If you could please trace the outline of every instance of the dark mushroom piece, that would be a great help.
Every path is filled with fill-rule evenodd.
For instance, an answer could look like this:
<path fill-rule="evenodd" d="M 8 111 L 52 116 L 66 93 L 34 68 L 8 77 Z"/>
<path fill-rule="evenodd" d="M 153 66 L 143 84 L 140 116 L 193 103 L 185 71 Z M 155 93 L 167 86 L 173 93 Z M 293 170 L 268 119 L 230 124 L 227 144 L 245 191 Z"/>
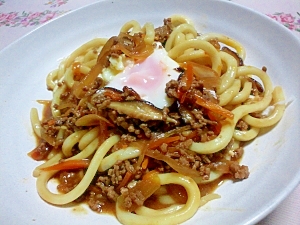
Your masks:
<path fill-rule="evenodd" d="M 243 66 L 244 64 L 243 60 L 237 53 L 233 51 L 229 48 L 228 47 L 224 47 L 220 50 L 223 51 L 229 54 L 235 58 L 239 66 Z"/>
<path fill-rule="evenodd" d="M 141 121 L 158 120 L 163 120 L 163 114 L 162 110 L 156 107 L 152 104 L 146 101 L 141 101 L 136 100 L 132 101 L 124 101 L 120 102 L 116 101 L 112 101 L 107 107 L 115 110 L 120 114 L 124 114 L 132 118 L 140 119 Z M 177 120 L 168 116 L 167 115 L 166 122 L 174 123 L 177 124 L 178 122 Z"/>

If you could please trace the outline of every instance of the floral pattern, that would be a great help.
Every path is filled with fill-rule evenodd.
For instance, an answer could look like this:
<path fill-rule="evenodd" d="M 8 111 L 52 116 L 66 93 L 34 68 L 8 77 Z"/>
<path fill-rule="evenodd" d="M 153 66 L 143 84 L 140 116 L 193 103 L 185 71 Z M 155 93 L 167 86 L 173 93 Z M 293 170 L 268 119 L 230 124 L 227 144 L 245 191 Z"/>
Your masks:
<path fill-rule="evenodd" d="M 291 30 L 295 31 L 300 32 L 300 14 L 298 11 L 297 15 L 299 16 L 294 16 L 289 13 L 288 14 L 283 12 L 277 12 L 273 14 L 268 14 L 268 16 L 275 20 L 279 22 Z"/>
<path fill-rule="evenodd" d="M 54 11 L 46 10 L 42 12 L 27 12 L 23 11 L 22 13 L 16 12 L 4 13 L 0 13 L 0 27 L 3 26 L 15 27 L 19 26 L 23 27 L 40 25 L 52 19 L 53 18 L 58 16 L 64 13 L 63 11 Z"/>
<path fill-rule="evenodd" d="M 45 4 L 45 5 L 49 5 L 51 8 L 56 7 L 58 7 L 67 3 L 69 1 L 67 0 L 51 0 L 46 3 Z"/>
<path fill-rule="evenodd" d="M 0 13 L 0 28 L 1 26 L 12 27 L 23 27 L 34 26 L 42 24 L 52 19 L 53 18 L 65 13 L 65 11 L 61 11 L 43 10 L 45 11 L 35 12 L 25 12 L 27 11 L 19 12 Z M 49 0 L 43 5 L 50 6 L 50 8 L 52 8 L 59 7 L 63 5 L 68 3 L 69 0 Z M 4 4 L 5 2 L 4 0 L 0 0 L 0 6 Z"/>
<path fill-rule="evenodd" d="M 61 10 L 57 10 L 53 11 L 49 9 L 43 11 L 37 12 L 25 12 L 27 11 L 19 12 L 10 12 L 6 13 L 0 12 L 0 26 L 13 27 L 21 27 L 36 26 L 44 23 L 56 17 L 65 13 L 66 11 Z M 298 11 L 297 15 L 293 15 L 290 13 L 280 12 L 276 12 L 272 14 L 267 14 L 268 16 L 282 24 L 291 30 L 300 33 L 300 14 Z M 43 5 L 52 8 L 56 8 L 66 4 L 70 1 L 68 0 L 47 0 Z M 5 4 L 6 0 L 0 0 L 0 6 Z"/>

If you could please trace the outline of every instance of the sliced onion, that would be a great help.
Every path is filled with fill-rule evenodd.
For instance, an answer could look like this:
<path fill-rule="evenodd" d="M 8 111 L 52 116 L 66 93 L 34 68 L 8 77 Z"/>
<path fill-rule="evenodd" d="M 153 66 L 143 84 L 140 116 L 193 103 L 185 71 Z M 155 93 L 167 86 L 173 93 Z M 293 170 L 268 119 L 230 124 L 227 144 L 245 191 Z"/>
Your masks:
<path fill-rule="evenodd" d="M 147 45 L 144 40 L 144 37 L 140 34 L 128 35 L 130 34 L 124 33 L 120 33 L 118 37 L 118 43 L 112 48 L 115 50 L 120 50 L 126 55 L 131 58 L 135 59 L 142 60 L 146 58 L 151 54 L 153 53 L 154 49 L 152 45 Z"/>
<path fill-rule="evenodd" d="M 152 158 L 163 161 L 176 171 L 181 174 L 192 177 L 199 177 L 200 175 L 201 174 L 197 171 L 181 164 L 175 160 L 169 157 L 164 155 L 158 151 L 148 149 L 145 154 L 146 155 Z"/>
<path fill-rule="evenodd" d="M 138 199 L 142 202 L 143 202 L 148 198 L 156 191 L 160 188 L 160 180 L 157 174 L 157 172 L 153 171 L 151 171 L 144 175 L 141 181 L 136 184 L 133 188 L 129 188 L 128 191 L 128 196 L 132 195 L 139 196 L 143 197 L 143 199 Z M 140 205 L 136 204 L 133 200 L 131 207 L 127 208 L 126 207 L 125 201 L 125 197 L 126 196 L 123 195 L 119 196 L 120 205 L 125 209 L 131 212 L 135 211 Z"/>
<path fill-rule="evenodd" d="M 99 125 L 101 120 L 102 121 L 103 121 L 112 126 L 113 126 L 113 124 L 105 118 L 99 115 L 95 114 L 90 114 L 83 116 L 76 121 L 75 124 L 77 126 L 92 126 Z"/>
<path fill-rule="evenodd" d="M 141 166 L 142 163 L 144 159 L 146 150 L 148 148 L 148 144 L 149 142 L 144 140 L 140 140 L 142 141 L 132 142 L 130 145 L 130 146 L 135 147 L 140 150 L 140 154 L 138 159 L 136 163 L 134 165 L 135 169 L 136 169 Z"/>
<path fill-rule="evenodd" d="M 52 137 L 45 133 L 44 129 L 41 129 L 41 138 L 46 141 L 46 142 L 52 146 L 54 146 L 55 148 L 56 144 L 56 139 L 53 137 Z"/>
<path fill-rule="evenodd" d="M 195 75 L 196 79 L 203 82 L 204 87 L 209 88 L 211 88 L 219 86 L 220 82 L 220 78 L 216 72 L 212 69 L 209 67 L 192 62 L 194 75 Z"/>
<path fill-rule="evenodd" d="M 91 69 L 89 73 L 82 78 L 80 82 L 75 82 L 72 88 L 73 94 L 78 98 L 84 97 L 85 91 L 82 89 L 88 89 L 93 83 L 98 76 L 102 71 L 109 63 L 109 59 L 110 55 L 114 52 L 120 51 L 129 57 L 134 58 L 132 59 L 142 60 L 146 58 L 153 53 L 154 49 L 152 45 L 147 45 L 144 40 L 144 36 L 142 34 L 138 34 L 130 35 L 126 33 L 120 33 L 118 37 L 114 36 L 112 37 L 106 42 L 97 58 L 97 62 Z"/>
<path fill-rule="evenodd" d="M 74 83 L 72 87 L 72 91 L 74 95 L 78 98 L 82 98 L 83 97 L 85 93 L 83 89 L 86 88 L 90 87 L 98 76 L 102 71 L 102 69 L 106 66 L 109 59 L 109 55 L 111 54 L 111 47 L 117 43 L 117 37 L 113 35 L 106 43 L 103 47 L 97 59 L 97 63 L 93 66 L 88 74 L 84 76 L 82 80 L 79 82 Z"/>

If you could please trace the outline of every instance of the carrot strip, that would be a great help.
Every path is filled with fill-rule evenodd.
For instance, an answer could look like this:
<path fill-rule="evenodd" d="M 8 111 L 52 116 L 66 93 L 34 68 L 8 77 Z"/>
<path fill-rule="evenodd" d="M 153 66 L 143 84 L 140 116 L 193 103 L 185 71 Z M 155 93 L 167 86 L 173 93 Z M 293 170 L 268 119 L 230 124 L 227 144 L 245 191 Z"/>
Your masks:
<path fill-rule="evenodd" d="M 196 104 L 200 105 L 201 106 L 210 110 L 215 113 L 230 119 L 233 119 L 234 115 L 232 112 L 224 108 L 219 105 L 206 100 L 203 98 L 199 96 L 196 96 Z"/>
<path fill-rule="evenodd" d="M 143 171 L 144 170 L 147 168 L 149 162 L 149 158 L 147 157 L 145 157 L 141 167 L 142 167 Z"/>
<path fill-rule="evenodd" d="M 187 93 L 187 92 L 182 93 L 179 89 L 178 96 L 180 96 L 179 98 L 180 100 L 181 105 L 185 100 Z"/>
<path fill-rule="evenodd" d="M 176 141 L 178 141 L 180 138 L 180 136 L 174 136 L 170 137 L 165 137 L 154 140 L 151 142 L 150 142 L 148 147 L 151 149 L 153 149 L 159 147 L 161 144 L 166 143 L 170 143 Z"/>
<path fill-rule="evenodd" d="M 43 168 L 41 169 L 45 171 L 58 170 L 65 170 L 80 169 L 87 168 L 89 166 L 90 162 L 90 160 L 84 159 L 81 159 L 77 160 L 68 160 L 60 162 L 59 163 L 48 167 Z"/>
<path fill-rule="evenodd" d="M 131 172 L 127 171 L 124 177 L 120 183 L 119 184 L 117 188 L 117 190 L 119 190 L 123 187 L 127 185 L 131 180 L 133 175 Z"/>
<path fill-rule="evenodd" d="M 187 67 L 185 75 L 186 75 L 186 88 L 187 90 L 190 89 L 191 85 L 192 85 L 193 77 L 193 64 L 189 62 L 187 62 Z"/>
<path fill-rule="evenodd" d="M 185 80 L 185 87 L 181 88 L 180 87 L 177 91 L 178 97 L 180 103 L 183 103 L 186 97 L 187 93 L 187 91 L 191 88 L 193 80 L 194 73 L 193 72 L 193 64 L 190 62 L 188 62 L 184 65 L 186 65 L 186 68 L 182 78 L 183 79 Z"/>
<path fill-rule="evenodd" d="M 146 148 L 147 150 L 149 141 L 139 141 L 135 142 L 132 142 L 131 144 L 132 146 L 137 148 L 140 149 L 140 154 L 137 161 L 134 165 L 135 170 L 136 169 L 141 166 L 142 163 L 144 159 Z"/>
<path fill-rule="evenodd" d="M 107 123 L 101 120 L 99 120 L 100 134 L 99 132 L 98 138 L 100 146 L 109 136 L 109 133 L 107 125 Z"/>
<path fill-rule="evenodd" d="M 220 122 L 223 119 L 218 117 L 221 117 L 217 115 L 214 112 L 207 110 L 207 114 L 210 120 L 214 121 L 218 124 L 212 126 L 212 128 L 214 132 L 214 133 L 218 135 L 221 131 L 222 126 Z"/>

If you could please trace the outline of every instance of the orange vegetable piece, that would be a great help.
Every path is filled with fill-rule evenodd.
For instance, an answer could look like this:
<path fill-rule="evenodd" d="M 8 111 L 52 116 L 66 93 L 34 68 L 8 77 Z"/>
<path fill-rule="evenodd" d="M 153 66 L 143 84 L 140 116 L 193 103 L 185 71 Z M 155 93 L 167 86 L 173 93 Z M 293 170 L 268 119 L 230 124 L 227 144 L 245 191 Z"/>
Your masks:
<path fill-rule="evenodd" d="M 232 119 L 234 118 L 234 114 L 230 111 L 217 104 L 211 102 L 199 96 L 196 96 L 196 104 L 197 104 L 205 108 L 210 110 L 215 113 L 225 117 L 225 118 Z"/>
<path fill-rule="evenodd" d="M 60 162 L 59 163 L 48 167 L 43 168 L 41 169 L 45 171 L 58 170 L 65 170 L 80 169 L 87 168 L 89 166 L 90 162 L 90 160 L 84 159 L 80 159 L 76 160 L 67 160 Z"/>
<path fill-rule="evenodd" d="M 143 162 L 142 164 L 142 168 L 144 171 L 147 167 L 149 162 L 149 158 L 147 157 L 145 157 Z"/>
<path fill-rule="evenodd" d="M 119 184 L 117 188 L 117 190 L 119 190 L 123 187 L 127 185 L 132 179 L 133 175 L 131 172 L 127 171 L 124 177 L 120 183 Z"/>
<path fill-rule="evenodd" d="M 151 149 L 157 148 L 158 147 L 162 144 L 165 143 L 170 143 L 176 141 L 178 141 L 180 138 L 180 136 L 172 136 L 170 137 L 165 137 L 154 140 L 150 142 L 148 147 Z"/>

